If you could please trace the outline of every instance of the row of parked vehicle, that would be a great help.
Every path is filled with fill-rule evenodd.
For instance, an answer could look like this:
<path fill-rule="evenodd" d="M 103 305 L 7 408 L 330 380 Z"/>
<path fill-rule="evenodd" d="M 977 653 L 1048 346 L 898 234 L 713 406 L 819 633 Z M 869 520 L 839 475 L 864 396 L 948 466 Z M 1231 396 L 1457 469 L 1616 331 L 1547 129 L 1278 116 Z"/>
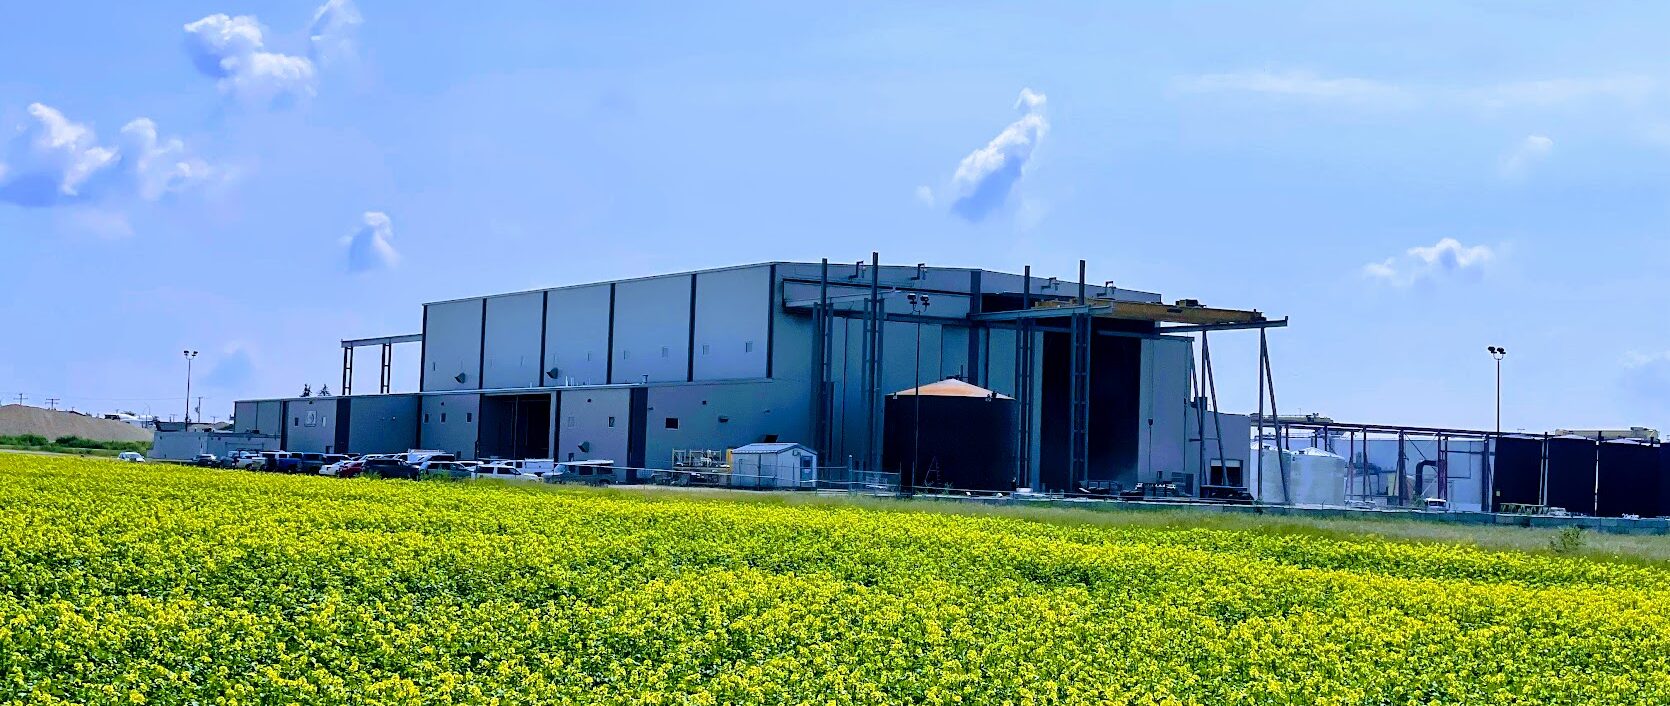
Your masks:
<path fill-rule="evenodd" d="M 200 454 L 193 460 L 197 465 L 280 473 L 311 474 L 342 478 L 364 475 L 386 478 L 417 480 L 422 478 L 488 479 L 512 482 L 543 483 L 576 483 L 602 485 L 624 482 L 623 474 L 608 460 L 558 462 L 551 459 L 464 461 L 447 452 L 435 450 L 410 450 L 404 453 L 384 454 L 331 454 L 276 451 L 239 451 L 224 459 L 210 454 Z"/>

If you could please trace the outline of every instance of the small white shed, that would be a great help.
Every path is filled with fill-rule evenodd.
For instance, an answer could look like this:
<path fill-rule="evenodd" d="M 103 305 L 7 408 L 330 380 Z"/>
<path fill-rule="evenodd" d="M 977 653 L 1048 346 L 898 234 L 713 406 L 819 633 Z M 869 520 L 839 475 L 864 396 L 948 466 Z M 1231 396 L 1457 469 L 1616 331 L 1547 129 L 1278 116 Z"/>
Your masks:
<path fill-rule="evenodd" d="M 814 486 L 817 475 L 817 455 L 815 451 L 799 443 L 753 443 L 733 449 L 731 453 L 731 486 L 736 487 L 763 488 L 794 488 Z"/>

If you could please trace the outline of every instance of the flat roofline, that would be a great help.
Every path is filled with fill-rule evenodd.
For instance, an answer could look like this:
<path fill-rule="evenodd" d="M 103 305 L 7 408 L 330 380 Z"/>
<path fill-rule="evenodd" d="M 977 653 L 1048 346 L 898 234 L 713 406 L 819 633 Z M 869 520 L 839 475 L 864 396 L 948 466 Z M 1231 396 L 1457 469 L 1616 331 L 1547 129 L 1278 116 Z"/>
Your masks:
<path fill-rule="evenodd" d="M 771 383 L 794 384 L 802 381 L 761 377 L 718 380 L 677 381 L 597 384 L 560 386 L 417 391 L 390 393 L 376 393 L 345 395 L 245 399 L 235 400 L 234 405 L 241 403 L 257 403 L 374 398 L 473 395 L 507 395 L 552 393 L 568 390 L 590 390 L 647 387 L 683 387 Z"/>
<path fill-rule="evenodd" d="M 658 279 L 782 265 L 819 267 L 821 262 L 775 260 L 616 279 L 600 280 L 556 286 L 470 296 L 423 302 L 422 306 L 426 306 L 517 296 L 534 293 L 582 288 L 611 284 L 620 284 Z M 971 266 L 942 266 L 926 265 L 923 269 L 930 271 L 945 271 L 980 272 L 1019 278 L 1025 276 L 1017 273 Z M 880 267 L 915 270 L 916 264 L 890 264 L 883 262 Z M 1115 287 L 1114 290 L 1146 295 L 1161 296 L 1155 292 Z M 856 263 L 830 261 L 831 270 L 839 267 L 850 267 Z M 1034 282 L 1050 281 L 1052 276 L 1033 274 Z M 1056 276 L 1055 279 L 1063 283 L 1076 283 L 1076 279 Z M 837 281 L 832 272 L 831 283 Z M 1100 289 L 1102 284 L 1092 284 Z M 844 275 L 840 280 L 845 281 Z"/>

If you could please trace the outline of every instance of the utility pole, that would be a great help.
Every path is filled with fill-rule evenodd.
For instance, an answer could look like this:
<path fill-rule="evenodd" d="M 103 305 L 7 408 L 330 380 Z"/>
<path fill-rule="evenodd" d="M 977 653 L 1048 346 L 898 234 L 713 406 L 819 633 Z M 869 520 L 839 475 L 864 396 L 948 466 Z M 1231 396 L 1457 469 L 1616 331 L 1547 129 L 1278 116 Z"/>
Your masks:
<path fill-rule="evenodd" d="M 48 405 L 48 409 L 55 411 L 56 409 L 56 405 L 60 400 L 60 398 L 50 398 L 50 397 L 46 399 Z"/>
<path fill-rule="evenodd" d="M 19 393 L 17 396 L 19 406 L 22 406 L 26 397 L 23 393 Z"/>
<path fill-rule="evenodd" d="M 920 417 L 922 393 L 921 386 L 921 333 L 922 323 L 919 319 L 915 324 L 915 349 L 913 367 L 914 380 L 913 401 L 913 443 L 910 480 L 906 487 L 906 493 L 913 492 L 918 478 L 920 457 L 920 439 L 921 421 Z M 914 315 L 920 315 L 926 311 L 929 305 L 929 297 L 925 294 L 908 293 L 907 300 Z"/>
<path fill-rule="evenodd" d="M 186 360 L 188 365 L 186 385 L 186 406 L 184 423 L 189 424 L 191 420 L 191 377 L 192 361 L 197 355 L 199 351 L 189 350 L 183 350 L 182 353 Z"/>

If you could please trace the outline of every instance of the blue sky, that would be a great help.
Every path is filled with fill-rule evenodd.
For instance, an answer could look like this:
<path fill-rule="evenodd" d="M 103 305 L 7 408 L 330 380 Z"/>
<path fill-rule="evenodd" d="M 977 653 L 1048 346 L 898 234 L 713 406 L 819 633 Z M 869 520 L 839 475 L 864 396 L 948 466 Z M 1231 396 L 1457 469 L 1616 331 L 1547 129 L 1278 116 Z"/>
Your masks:
<path fill-rule="evenodd" d="M 474 7 L 361 0 L 349 3 L 211 1 L 16 4 L 0 28 L 0 150 L 0 397 L 62 398 L 61 406 L 180 413 L 184 347 L 195 348 L 204 414 L 224 416 L 235 398 L 285 395 L 339 380 L 338 338 L 418 331 L 421 301 L 768 259 L 858 260 L 877 248 L 888 262 L 972 265 L 1070 275 L 1083 256 L 1096 280 L 1292 317 L 1293 327 L 1271 334 L 1281 408 L 1361 421 L 1489 427 L 1494 409 L 1489 343 L 1507 346 L 1506 427 L 1670 426 L 1670 336 L 1662 295 L 1670 281 L 1670 85 L 1662 40 L 1670 9 L 1636 4 L 1293 3 L 761 4 L 495 3 Z M 1213 342 L 1226 407 L 1252 405 L 1255 337 L 1225 335 Z M 415 350 L 398 358 L 397 385 L 416 382 Z M 375 386 L 375 350 L 361 361 L 360 389 Z"/>

